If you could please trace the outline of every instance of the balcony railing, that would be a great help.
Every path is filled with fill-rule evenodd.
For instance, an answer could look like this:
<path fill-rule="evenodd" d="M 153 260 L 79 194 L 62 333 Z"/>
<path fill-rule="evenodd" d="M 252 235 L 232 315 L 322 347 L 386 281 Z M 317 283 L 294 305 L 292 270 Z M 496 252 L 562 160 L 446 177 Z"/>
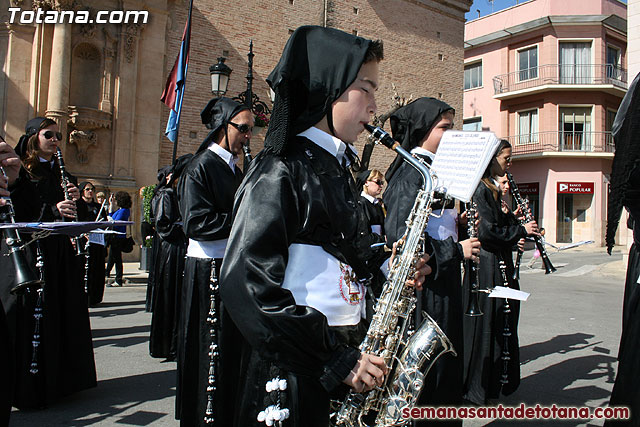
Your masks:
<path fill-rule="evenodd" d="M 573 65 L 549 64 L 496 76 L 493 79 L 495 95 L 538 87 L 545 85 L 600 85 L 607 84 L 626 89 L 627 85 L 627 71 L 612 64 L 586 65 Z"/>
<path fill-rule="evenodd" d="M 545 152 L 581 152 L 612 153 L 616 150 L 611 132 L 559 132 L 541 132 L 522 135 L 510 136 L 506 138 L 512 144 L 513 150 L 513 155 L 535 154 Z"/>

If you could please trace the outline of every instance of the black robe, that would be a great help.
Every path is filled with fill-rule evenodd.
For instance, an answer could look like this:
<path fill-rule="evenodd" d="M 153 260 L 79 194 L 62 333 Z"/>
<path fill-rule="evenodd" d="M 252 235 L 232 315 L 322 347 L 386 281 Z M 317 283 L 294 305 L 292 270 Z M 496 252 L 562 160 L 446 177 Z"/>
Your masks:
<path fill-rule="evenodd" d="M 421 311 L 425 311 L 441 328 L 451 342 L 458 356 L 449 353 L 442 356 L 430 370 L 418 401 L 418 405 L 457 405 L 461 403 L 463 366 L 461 357 L 463 350 L 461 276 L 460 263 L 463 259 L 462 246 L 450 237 L 444 240 L 437 240 L 432 237 L 427 237 L 428 251 L 432 256 L 429 265 L 434 269 L 433 273 L 426 277 L 416 310 L 420 322 Z M 385 229 L 388 245 L 400 239 L 406 230 L 406 222 L 422 184 L 421 174 L 407 162 L 403 162 L 389 179 L 389 185 L 382 198 L 387 209 L 385 221 Z M 442 200 L 434 200 L 431 205 L 434 213 L 438 214 L 442 207 Z M 432 162 L 428 156 L 419 156 L 429 163 Z M 448 202 L 446 208 L 456 207 Z M 418 426 L 426 422 L 419 421 Z"/>
<path fill-rule="evenodd" d="M 631 411 L 631 419 L 627 421 L 619 421 L 607 420 L 604 425 L 617 425 L 640 426 L 640 389 L 637 383 L 640 376 L 640 286 L 638 282 L 640 274 L 640 221 L 636 220 L 640 217 L 640 166 L 637 165 L 631 173 L 631 178 L 623 202 L 633 219 L 633 230 L 634 242 L 630 250 L 629 255 L 623 304 L 622 327 L 618 358 L 618 370 L 609 406 L 628 406 Z"/>
<path fill-rule="evenodd" d="M 508 349 L 510 356 L 507 371 L 509 383 L 502 385 L 500 381 L 503 374 L 503 365 L 502 356 L 505 340 L 503 336 L 504 324 L 504 299 L 488 298 L 487 293 L 479 293 L 479 307 L 484 314 L 478 317 L 464 317 L 465 362 L 464 393 L 465 399 L 478 405 L 483 405 L 493 398 L 498 398 L 501 391 L 505 396 L 513 393 L 520 385 L 520 364 L 518 334 L 518 324 L 520 304 L 518 300 L 509 300 L 510 311 L 508 322 L 511 335 L 508 340 Z M 492 192 L 484 182 L 480 182 L 474 194 L 473 199 L 477 206 L 479 220 L 478 237 L 481 243 L 478 283 L 481 290 L 505 285 L 499 267 L 500 259 L 505 263 L 508 286 L 513 289 L 519 289 L 519 282 L 512 278 L 514 269 L 511 248 L 527 234 L 525 228 L 517 223 L 512 214 L 504 214 L 501 208 L 501 202 L 495 198 Z M 465 296 L 469 294 L 468 289 L 463 290 Z"/>
<path fill-rule="evenodd" d="M 209 325 L 206 321 L 210 306 L 211 292 L 210 288 L 211 260 L 187 257 L 181 295 L 178 336 L 177 363 L 176 417 L 183 426 L 205 425 L 204 418 L 207 401 L 207 380 L 209 372 L 209 348 L 211 343 Z M 178 202 L 183 221 L 184 234 L 187 238 L 199 241 L 212 241 L 228 238 L 231 229 L 233 198 L 242 178 L 242 172 L 236 167 L 234 173 L 223 159 L 209 149 L 204 149 L 193 157 L 181 175 L 178 188 Z M 233 342 L 239 336 L 219 305 L 220 298 L 215 294 L 219 318 L 218 337 L 221 356 L 218 365 L 224 363 L 224 354 L 232 355 L 232 351 L 224 353 L 225 347 L 240 347 Z M 230 426 L 226 417 L 232 417 L 232 396 L 216 391 L 214 406 L 215 425 Z M 218 390 L 227 378 L 232 382 L 238 381 L 237 370 L 223 369 L 216 365 L 216 379 Z M 219 258 L 216 262 L 218 271 L 222 262 Z M 240 357 L 231 357 L 232 362 L 238 362 Z M 226 343 L 226 335 L 232 339 Z"/>
<path fill-rule="evenodd" d="M 96 386 L 96 374 L 86 296 L 82 281 L 83 273 L 79 268 L 69 237 L 55 235 L 40 239 L 39 243 L 44 257 L 44 290 L 43 317 L 41 322 L 40 345 L 38 349 L 38 372 L 35 376 L 29 372 L 32 356 L 32 340 L 35 322 L 33 316 L 37 298 L 35 290 L 19 296 L 9 294 L 14 276 L 13 266 L 9 264 L 7 269 L 9 281 L 1 283 L 0 297 L 7 313 L 10 331 L 16 350 L 16 385 L 13 405 L 20 409 L 41 408 L 71 393 Z M 12 192 L 12 198 L 18 214 L 17 221 L 52 221 L 62 219 L 55 205 L 64 198 L 60 183 L 60 173 L 55 163 L 53 169 L 46 163 L 41 163 L 33 170 L 33 176 L 27 178 L 25 170 L 21 171 L 22 179 L 30 179 L 35 192 Z M 30 246 L 30 256 L 35 259 L 35 243 Z"/>
<path fill-rule="evenodd" d="M 177 348 L 178 323 L 183 274 L 186 248 L 186 240 L 180 224 L 181 220 L 176 196 L 173 188 L 162 188 L 157 193 L 152 202 L 152 209 L 155 220 L 156 238 L 153 245 L 158 248 L 154 265 L 155 276 L 153 309 L 149 348 L 151 357 L 175 359 Z"/>
<path fill-rule="evenodd" d="M 287 144 L 286 152 L 281 156 L 275 155 L 268 149 L 262 151 L 256 158 L 237 195 L 234 210 L 235 219 L 221 273 L 221 294 L 223 302 L 245 340 L 242 351 L 240 382 L 235 389 L 224 389 L 224 393 L 237 396 L 234 421 L 230 426 L 243 427 L 263 425 L 255 417 L 277 397 L 265 391 L 265 383 L 276 376 L 287 380 L 289 386 L 281 398 L 281 407 L 290 409 L 290 417 L 283 425 L 299 427 L 325 427 L 329 425 L 329 396 L 347 388 L 342 383 L 360 356 L 357 347 L 364 335 L 360 325 L 329 328 L 325 315 L 312 307 L 297 305 L 292 293 L 282 287 L 290 245 L 296 243 L 320 246 L 341 261 L 346 263 L 345 245 L 352 249 L 357 239 L 359 224 L 355 186 L 350 175 L 331 154 L 305 138 L 298 137 Z"/>
<path fill-rule="evenodd" d="M 75 258 L 81 264 L 80 268 L 83 272 L 83 282 L 86 280 L 86 285 L 88 293 L 89 306 L 93 307 L 103 301 L 105 282 L 105 267 L 106 247 L 102 245 L 94 243 L 89 243 L 89 257 L 88 272 L 85 272 L 85 257 L 81 256 Z M 76 202 L 78 211 L 78 221 L 93 221 L 106 220 L 107 215 L 106 208 L 102 210 L 101 217 L 97 218 L 100 211 L 101 205 L 95 202 L 88 203 L 81 199 Z M 86 237 L 81 239 L 82 245 L 86 244 Z M 88 274 L 85 279 L 84 274 Z"/>

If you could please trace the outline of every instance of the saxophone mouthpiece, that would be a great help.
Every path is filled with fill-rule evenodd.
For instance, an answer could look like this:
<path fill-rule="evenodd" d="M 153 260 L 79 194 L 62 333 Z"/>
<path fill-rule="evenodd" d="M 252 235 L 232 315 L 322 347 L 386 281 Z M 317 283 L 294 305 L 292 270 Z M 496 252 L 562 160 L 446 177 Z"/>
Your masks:
<path fill-rule="evenodd" d="M 375 127 L 368 124 L 364 124 L 364 128 L 380 143 L 384 145 L 388 148 L 394 150 L 396 145 L 398 144 L 388 133 L 379 127 Z"/>

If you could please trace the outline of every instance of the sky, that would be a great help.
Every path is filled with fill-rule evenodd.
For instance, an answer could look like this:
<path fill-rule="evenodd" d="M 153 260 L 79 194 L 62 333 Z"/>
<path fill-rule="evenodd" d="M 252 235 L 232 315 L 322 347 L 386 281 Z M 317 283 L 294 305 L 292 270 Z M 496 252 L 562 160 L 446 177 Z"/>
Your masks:
<path fill-rule="evenodd" d="M 478 17 L 477 11 L 479 8 L 481 16 L 485 16 L 492 13 L 492 12 L 496 12 L 515 5 L 519 3 L 523 3 L 527 0 L 474 0 L 473 4 L 469 12 L 465 16 L 466 20 L 472 20 Z M 622 2 L 626 4 L 628 0 L 622 0 Z M 555 1 L 563 1 L 561 0 L 552 0 Z"/>

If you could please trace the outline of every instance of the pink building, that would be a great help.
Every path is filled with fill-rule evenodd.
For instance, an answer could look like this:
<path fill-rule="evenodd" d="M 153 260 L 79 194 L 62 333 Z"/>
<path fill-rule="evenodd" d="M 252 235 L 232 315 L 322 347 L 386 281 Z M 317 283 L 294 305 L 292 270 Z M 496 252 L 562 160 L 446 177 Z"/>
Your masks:
<path fill-rule="evenodd" d="M 614 146 L 610 131 L 617 109 L 627 89 L 628 78 L 626 68 L 627 26 L 627 5 L 617 0 L 566 0 L 560 1 L 532 0 L 469 22 L 465 26 L 465 74 L 463 124 L 465 130 L 490 130 L 511 142 L 514 155 L 511 171 L 522 192 L 528 197 L 538 222 L 545 228 L 547 242 L 564 243 L 592 240 L 603 246 L 606 223 L 608 182 L 613 156 Z"/>

